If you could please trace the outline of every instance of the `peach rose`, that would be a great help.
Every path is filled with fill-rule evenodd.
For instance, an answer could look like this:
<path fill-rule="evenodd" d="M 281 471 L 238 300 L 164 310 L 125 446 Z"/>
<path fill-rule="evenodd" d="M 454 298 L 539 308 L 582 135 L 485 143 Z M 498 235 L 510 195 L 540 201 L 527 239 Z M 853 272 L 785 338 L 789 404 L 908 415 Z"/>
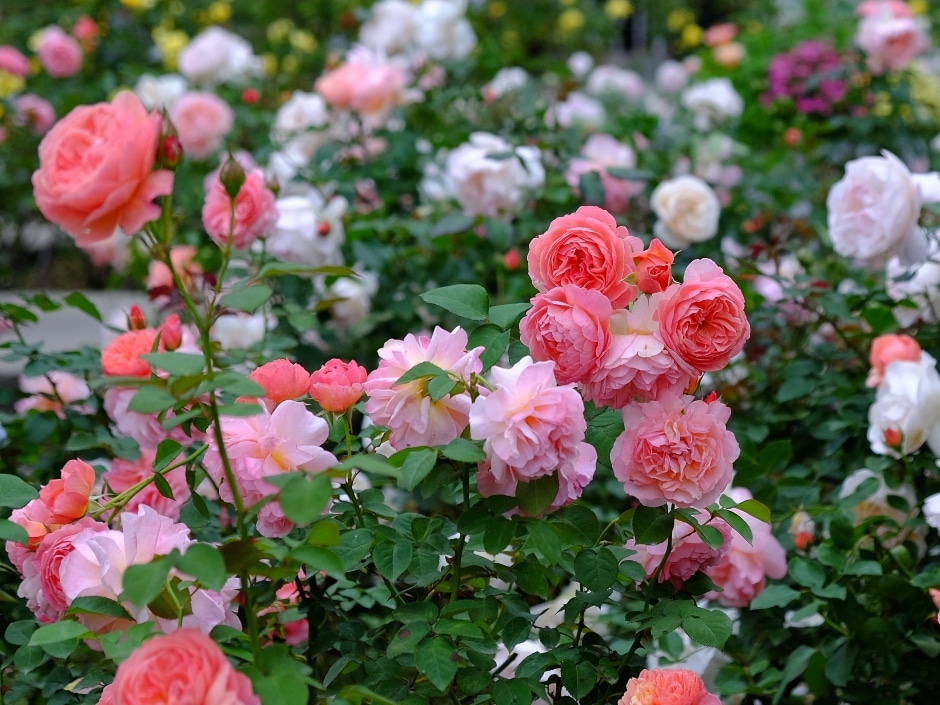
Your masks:
<path fill-rule="evenodd" d="M 541 292 L 570 284 L 586 289 L 598 291 L 609 299 L 613 308 L 622 308 L 637 298 L 636 288 L 625 281 L 634 271 L 633 252 L 642 248 L 639 239 L 630 236 L 626 227 L 618 226 L 612 214 L 596 206 L 582 206 L 574 213 L 554 219 L 546 232 L 531 241 L 527 258 L 530 277 L 536 289 Z"/>
<path fill-rule="evenodd" d="M 154 198 L 170 194 L 173 186 L 173 173 L 166 170 L 153 171 L 161 123 L 160 116 L 155 112 L 148 115 L 139 99 L 130 92 L 122 91 L 109 103 L 80 106 L 69 113 L 46 134 L 39 146 L 40 167 L 32 176 L 35 200 L 43 215 L 77 240 L 76 244 L 83 246 L 109 239 L 119 225 L 125 233 L 133 234 L 160 215 L 160 208 L 152 202 Z"/>
<path fill-rule="evenodd" d="M 892 361 L 905 361 L 916 362 L 920 359 L 921 349 L 916 340 L 909 336 L 896 334 L 885 334 L 877 337 L 873 340 L 869 357 L 871 368 L 865 383 L 867 387 L 872 388 L 877 387 L 883 379 L 886 367 Z"/>
<path fill-rule="evenodd" d="M 309 391 L 312 398 L 317 401 L 324 410 L 336 413 L 344 413 L 358 401 L 364 392 L 364 387 L 368 374 L 367 370 L 353 361 L 346 363 L 338 359 L 331 359 L 309 377 Z"/>
<path fill-rule="evenodd" d="M 75 459 L 67 462 L 61 470 L 61 477 L 50 481 L 40 491 L 39 498 L 50 510 L 47 524 L 63 524 L 78 520 L 86 514 L 89 499 L 95 480 L 95 470 L 83 461 Z"/>
<path fill-rule="evenodd" d="M 214 94 L 205 92 L 189 92 L 181 97 L 173 106 L 170 112 L 170 119 L 176 129 L 185 154 L 193 159 L 204 159 L 211 156 L 221 148 L 225 137 L 232 129 L 234 122 L 234 112 L 226 102 Z"/>
<path fill-rule="evenodd" d="M 266 186 L 263 173 L 259 168 L 249 171 L 235 199 L 234 212 L 234 230 L 231 221 L 231 201 L 221 180 L 216 180 L 207 193 L 202 212 L 202 220 L 207 233 L 219 244 L 224 246 L 230 238 L 234 247 L 241 250 L 247 249 L 255 239 L 272 231 L 278 219 L 275 196 Z"/>
<path fill-rule="evenodd" d="M 659 239 L 653 239 L 647 249 L 641 252 L 632 254 L 636 267 L 636 278 L 637 286 L 642 293 L 651 294 L 658 293 L 666 290 L 673 281 L 671 267 L 674 261 L 674 255 Z"/>
<path fill-rule="evenodd" d="M 247 377 L 265 389 L 265 396 L 276 404 L 283 401 L 296 399 L 306 394 L 310 383 L 310 373 L 299 364 L 293 363 L 286 359 L 279 359 L 264 364 L 252 371 Z"/>
<path fill-rule="evenodd" d="M 157 330 L 149 329 L 133 330 L 119 336 L 108 345 L 102 352 L 101 364 L 104 374 L 108 376 L 123 376 L 146 377 L 150 375 L 150 364 L 139 356 L 154 351 L 154 346 L 157 336 Z"/>
<path fill-rule="evenodd" d="M 690 263 L 686 270 L 683 284 L 670 287 L 662 294 L 657 313 L 660 323 L 660 334 L 668 349 L 692 370 L 705 372 L 723 369 L 732 357 L 740 352 L 750 335 L 750 327 L 744 309 L 744 297 L 738 286 L 710 259 L 699 259 Z"/>
<path fill-rule="evenodd" d="M 631 678 L 627 684 L 627 690 L 623 697 L 618 701 L 618 705 L 721 705 L 718 697 L 707 692 L 702 678 L 692 671 L 683 669 L 645 669 L 635 678 Z"/>
<path fill-rule="evenodd" d="M 51 76 L 61 78 L 72 76 L 80 70 L 83 62 L 83 52 L 78 42 L 58 26 L 50 26 L 43 31 L 37 51 L 37 55 L 44 70 Z"/>
<path fill-rule="evenodd" d="M 612 309 L 609 299 L 600 292 L 569 284 L 538 295 L 532 299 L 532 307 L 520 323 L 520 337 L 536 361 L 553 360 L 556 364 L 555 376 L 560 385 L 578 382 L 594 374 L 611 344 L 609 325 Z"/>
<path fill-rule="evenodd" d="M 685 395 L 631 405 L 623 409 L 625 430 L 615 441 L 611 454 L 613 473 L 624 485 L 627 492 L 646 506 L 660 506 L 669 502 L 681 507 L 704 507 L 716 501 L 732 479 L 734 462 L 741 452 L 735 437 L 725 426 L 730 414 L 730 408 L 718 401 L 707 402 Z"/>
<path fill-rule="evenodd" d="M 248 677 L 236 671 L 215 642 L 197 629 L 187 628 L 177 630 L 170 634 L 154 637 L 135 650 L 119 667 L 108 694 L 113 705 L 141 705 L 145 703 L 185 702 L 190 705 L 260 705 L 260 700 L 252 691 Z"/>

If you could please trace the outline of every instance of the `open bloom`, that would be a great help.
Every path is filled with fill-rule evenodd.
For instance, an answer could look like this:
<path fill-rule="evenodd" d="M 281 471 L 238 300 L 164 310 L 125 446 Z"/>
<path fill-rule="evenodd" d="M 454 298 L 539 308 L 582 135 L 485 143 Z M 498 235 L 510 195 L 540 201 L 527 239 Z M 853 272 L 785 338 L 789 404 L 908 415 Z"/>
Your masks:
<path fill-rule="evenodd" d="M 309 377 L 309 390 L 311 397 L 319 403 L 322 409 L 336 413 L 343 413 L 353 406 L 363 395 L 368 372 L 354 361 L 347 363 L 338 359 L 331 359 Z"/>
<path fill-rule="evenodd" d="M 296 399 L 306 394 L 308 389 L 310 375 L 304 367 L 285 359 L 278 359 L 264 364 L 252 371 L 247 377 L 265 389 L 265 397 L 276 405 L 283 401 Z"/>
<path fill-rule="evenodd" d="M 61 78 L 72 76 L 80 70 L 83 62 L 83 53 L 79 43 L 58 26 L 50 26 L 42 31 L 37 51 L 37 55 L 44 70 L 51 76 Z"/>
<path fill-rule="evenodd" d="M 263 172 L 259 169 L 253 169 L 248 172 L 243 183 L 234 200 L 234 206 L 221 179 L 215 180 L 207 192 L 202 211 L 202 220 L 207 233 L 220 245 L 225 245 L 230 239 L 235 249 L 246 250 L 255 239 L 272 231 L 278 219 L 278 213 L 274 195 L 266 185 Z"/>
<path fill-rule="evenodd" d="M 898 458 L 915 452 L 926 442 L 935 454 L 940 454 L 940 379 L 934 358 L 925 352 L 921 352 L 918 361 L 898 360 L 888 363 L 877 391 L 875 401 L 869 409 L 869 429 L 867 435 L 873 452 Z"/>
<path fill-rule="evenodd" d="M 213 155 L 222 147 L 224 138 L 232 129 L 234 122 L 234 113 L 227 103 L 213 93 L 201 92 L 188 92 L 178 99 L 170 110 L 170 118 L 177 131 L 180 142 L 186 155 L 194 159 L 205 159 Z"/>
<path fill-rule="evenodd" d="M 854 40 L 856 45 L 865 53 L 868 66 L 873 74 L 878 75 L 902 69 L 915 57 L 929 46 L 929 40 L 924 27 L 915 17 L 906 3 L 889 0 L 872 0 L 861 4 L 857 10 L 861 17 Z"/>
<path fill-rule="evenodd" d="M 32 396 L 16 401 L 14 407 L 16 412 L 21 415 L 32 409 L 42 412 L 47 411 L 52 411 L 60 418 L 65 418 L 64 407 L 75 402 L 87 399 L 92 394 L 85 381 L 73 374 L 60 370 L 53 370 L 42 376 L 34 377 L 21 376 L 19 380 L 20 390 Z"/>
<path fill-rule="evenodd" d="M 720 203 L 714 190 L 704 181 L 696 176 L 684 175 L 661 182 L 653 191 L 650 198 L 650 205 L 658 219 L 654 227 L 655 236 L 672 249 L 680 249 L 712 238 L 717 234 L 720 214 Z"/>
<path fill-rule="evenodd" d="M 565 174 L 566 181 L 573 190 L 579 190 L 581 176 L 593 172 L 598 174 L 604 190 L 604 206 L 609 212 L 622 213 L 627 210 L 630 199 L 642 193 L 646 185 L 642 182 L 617 178 L 608 173 L 607 167 L 617 167 L 632 169 L 636 167 L 636 155 L 632 147 L 607 134 L 592 134 L 585 142 L 578 158 L 572 159 Z"/>
<path fill-rule="evenodd" d="M 707 692 L 702 678 L 692 671 L 681 669 L 645 669 L 635 678 L 631 678 L 627 684 L 627 690 L 623 697 L 618 701 L 618 705 L 721 705 L 718 697 Z"/>

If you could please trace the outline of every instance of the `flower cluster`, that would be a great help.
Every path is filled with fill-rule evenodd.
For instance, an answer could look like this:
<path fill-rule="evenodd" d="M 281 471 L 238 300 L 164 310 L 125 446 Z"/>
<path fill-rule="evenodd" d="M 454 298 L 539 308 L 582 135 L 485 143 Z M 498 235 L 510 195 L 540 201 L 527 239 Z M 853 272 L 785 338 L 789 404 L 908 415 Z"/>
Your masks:
<path fill-rule="evenodd" d="M 840 73 L 842 64 L 839 54 L 824 41 L 814 39 L 799 43 L 792 50 L 775 56 L 769 64 L 769 89 L 760 99 L 766 104 L 778 99 L 793 100 L 797 111 L 802 113 L 828 115 L 832 113 L 833 107 L 845 97 L 847 90 L 846 82 Z"/>

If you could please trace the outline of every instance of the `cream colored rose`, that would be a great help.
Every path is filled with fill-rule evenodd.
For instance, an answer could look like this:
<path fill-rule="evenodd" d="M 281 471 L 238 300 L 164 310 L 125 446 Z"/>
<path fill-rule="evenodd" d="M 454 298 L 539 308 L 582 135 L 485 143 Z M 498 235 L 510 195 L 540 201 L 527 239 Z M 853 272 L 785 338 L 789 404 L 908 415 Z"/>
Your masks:
<path fill-rule="evenodd" d="M 651 196 L 651 207 L 659 219 L 654 228 L 654 234 L 665 244 L 673 249 L 685 248 L 693 243 L 708 240 L 717 234 L 720 211 L 720 204 L 717 195 L 707 183 L 695 176 L 686 175 L 664 181 L 655 188 Z"/>

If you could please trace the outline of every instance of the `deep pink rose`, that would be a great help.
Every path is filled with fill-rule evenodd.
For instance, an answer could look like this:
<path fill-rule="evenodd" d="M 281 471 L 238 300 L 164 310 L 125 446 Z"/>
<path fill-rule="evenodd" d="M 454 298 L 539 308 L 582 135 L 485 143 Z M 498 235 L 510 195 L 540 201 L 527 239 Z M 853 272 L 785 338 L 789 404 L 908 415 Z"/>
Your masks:
<path fill-rule="evenodd" d="M 19 50 L 12 46 L 8 45 L 0 45 L 0 69 L 15 76 L 24 77 L 28 76 L 29 72 L 29 61 Z"/>
<path fill-rule="evenodd" d="M 235 199 L 234 214 L 234 230 L 231 221 L 231 201 L 221 180 L 217 180 L 207 192 L 202 211 L 202 221 L 207 232 L 219 245 L 224 245 L 231 239 L 234 247 L 241 250 L 247 249 L 255 239 L 271 232 L 276 224 L 278 216 L 274 195 L 265 183 L 264 174 L 260 169 L 249 171 Z"/>
<path fill-rule="evenodd" d="M 642 250 L 642 245 L 638 238 L 631 238 L 627 229 L 618 225 L 611 213 L 594 206 L 582 206 L 574 213 L 554 219 L 546 232 L 531 241 L 527 258 L 529 274 L 536 289 L 542 292 L 570 284 L 604 294 L 610 300 L 612 308 L 622 308 L 637 298 L 637 288 L 625 281 L 635 270 L 633 252 Z"/>
<path fill-rule="evenodd" d="M 338 359 L 331 359 L 309 377 L 309 390 L 311 397 L 319 403 L 323 410 L 338 413 L 344 413 L 349 409 L 360 399 L 364 392 L 364 384 L 368 375 L 367 370 L 359 365 L 354 361 L 347 363 Z"/>
<path fill-rule="evenodd" d="M 306 394 L 308 390 L 310 375 L 304 367 L 285 359 L 278 359 L 264 364 L 252 371 L 247 377 L 265 389 L 265 397 L 272 401 L 275 405 L 283 401 L 296 399 Z"/>
<path fill-rule="evenodd" d="M 118 667 L 114 681 L 107 689 L 111 705 L 136 705 L 185 702 L 189 705 L 260 705 L 260 700 L 253 692 L 248 677 L 236 671 L 215 642 L 197 629 L 180 629 L 171 634 L 153 637 L 138 648 Z"/>
<path fill-rule="evenodd" d="M 57 78 L 62 78 L 72 76 L 80 70 L 83 62 L 83 52 L 78 42 L 58 26 L 50 26 L 43 30 L 37 51 L 37 55 L 44 70 L 50 75 Z"/>
<path fill-rule="evenodd" d="M 173 106 L 170 112 L 170 119 L 176 129 L 185 154 L 192 159 L 204 159 L 213 155 L 222 147 L 224 138 L 232 129 L 234 122 L 234 112 L 226 102 L 214 94 L 203 92 L 190 92 L 183 95 Z"/>
<path fill-rule="evenodd" d="M 559 384 L 578 382 L 594 373 L 609 348 L 611 340 L 609 325 L 612 309 L 610 300 L 600 292 L 568 284 L 537 295 L 532 300 L 532 307 L 520 323 L 520 337 L 536 361 L 553 360 L 556 364 L 555 376 Z"/>
<path fill-rule="evenodd" d="M 709 259 L 699 259 L 690 263 L 686 269 L 683 284 L 668 287 L 659 301 L 658 310 L 661 337 L 668 348 L 692 370 L 701 372 L 716 371 L 724 368 L 733 356 L 739 353 L 750 336 L 750 326 L 745 314 L 743 294 L 735 282 L 723 272 L 719 266 Z"/>
<path fill-rule="evenodd" d="M 109 103 L 80 106 L 69 113 L 46 134 L 39 146 L 40 167 L 32 176 L 35 199 L 44 216 L 75 238 L 80 247 L 110 238 L 119 225 L 128 236 L 136 233 L 148 222 L 160 217 L 160 208 L 152 202 L 154 198 L 170 194 L 173 184 L 173 173 L 166 170 L 153 171 L 161 120 L 156 111 L 148 115 L 139 99 L 130 92 L 122 91 Z"/>
<path fill-rule="evenodd" d="M 730 408 L 718 401 L 706 402 L 684 395 L 628 406 L 623 411 L 625 430 L 614 443 L 611 459 L 615 476 L 624 484 L 626 492 L 647 506 L 658 506 L 669 503 L 682 507 L 704 507 L 716 501 L 733 477 L 733 463 L 739 455 L 740 450 L 734 434 L 726 429 L 725 424 L 730 415 Z"/>
<path fill-rule="evenodd" d="M 628 680 L 626 692 L 616 705 L 721 705 L 719 698 L 707 692 L 700 676 L 688 669 L 645 669 L 635 678 Z"/>

